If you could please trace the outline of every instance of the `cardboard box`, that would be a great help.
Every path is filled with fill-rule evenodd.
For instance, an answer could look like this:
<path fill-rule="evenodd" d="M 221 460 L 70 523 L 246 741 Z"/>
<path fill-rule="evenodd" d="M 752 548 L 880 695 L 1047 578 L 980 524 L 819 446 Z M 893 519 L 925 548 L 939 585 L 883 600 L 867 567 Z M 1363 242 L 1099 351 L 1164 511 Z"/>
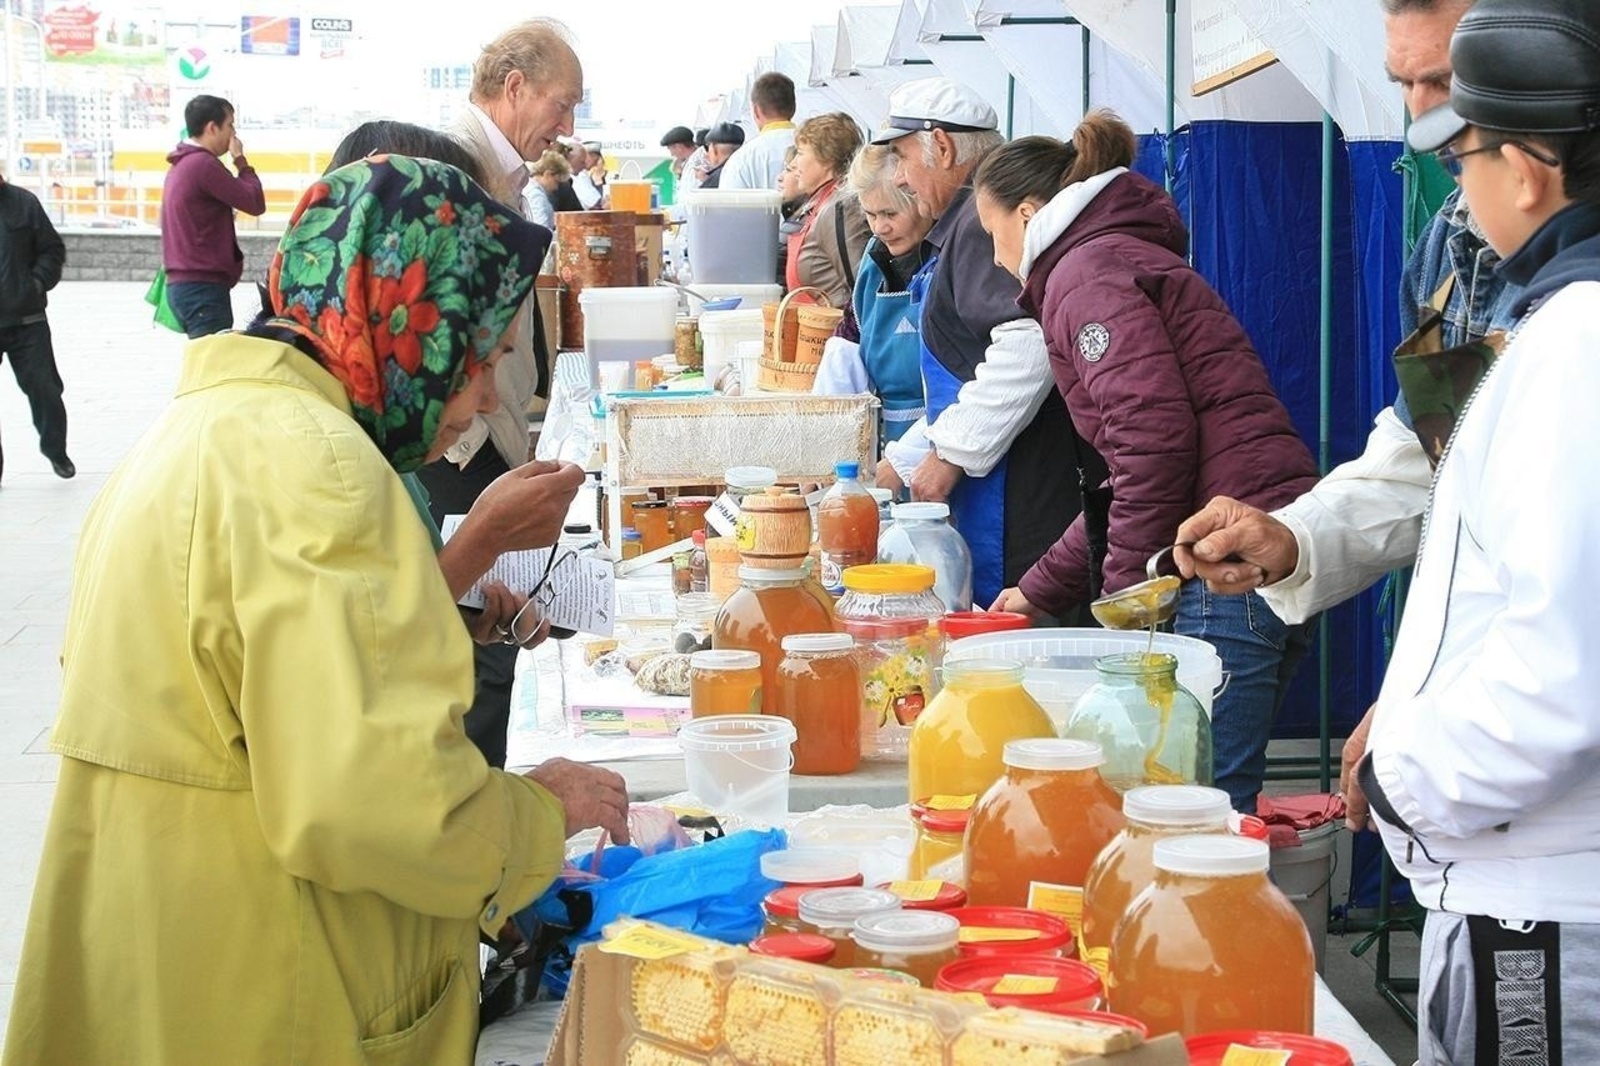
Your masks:
<path fill-rule="evenodd" d="M 590 944 L 579 952 L 546 1066 L 737 1066 L 742 1063 L 803 1066 L 840 1061 L 836 1054 L 885 1066 L 946 1066 L 958 1046 L 966 1048 L 961 1064 L 995 1061 L 995 1066 L 1097 1066 L 1179 1066 L 1189 1061 L 1181 1039 L 1172 1035 L 1138 1044 L 1138 1034 L 1108 1026 L 1089 1033 L 1126 1049 L 1104 1054 L 1048 1052 L 1042 1044 L 1029 1044 L 1026 1056 L 1007 1051 L 973 1057 L 979 1031 L 1015 1033 L 1021 1046 L 1033 1025 L 1059 1033 L 1075 1026 L 1071 1021 L 1019 1010 L 994 1011 L 962 997 L 855 980 L 838 971 L 754 956 L 740 949 L 689 938 L 697 943 L 684 953 L 651 960 L 610 953 Z M 645 930 L 662 942 L 687 935 L 644 923 L 624 922 L 622 929 Z M 903 1046 L 895 1042 L 898 1034 L 908 1034 Z"/>

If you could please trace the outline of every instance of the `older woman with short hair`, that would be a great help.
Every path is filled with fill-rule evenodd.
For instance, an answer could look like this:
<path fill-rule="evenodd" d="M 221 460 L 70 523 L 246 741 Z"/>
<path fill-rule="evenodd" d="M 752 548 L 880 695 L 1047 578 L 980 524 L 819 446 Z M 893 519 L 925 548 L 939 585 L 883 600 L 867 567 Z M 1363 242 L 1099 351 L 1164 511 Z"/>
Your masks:
<path fill-rule="evenodd" d="M 848 307 L 858 267 L 870 234 L 854 197 L 838 188 L 864 140 L 854 120 L 840 111 L 817 116 L 804 123 L 796 132 L 794 166 L 797 191 L 807 198 L 790 220 L 801 225 L 790 239 L 785 281 L 790 290 L 809 285 L 823 291 L 833 307 Z"/>

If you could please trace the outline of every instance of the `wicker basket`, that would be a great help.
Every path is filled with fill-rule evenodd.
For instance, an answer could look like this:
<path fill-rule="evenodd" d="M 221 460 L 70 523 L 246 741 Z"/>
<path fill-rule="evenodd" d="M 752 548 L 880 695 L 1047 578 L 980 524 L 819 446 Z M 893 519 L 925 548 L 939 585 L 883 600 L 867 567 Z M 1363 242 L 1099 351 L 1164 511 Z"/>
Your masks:
<path fill-rule="evenodd" d="M 844 317 L 842 310 L 824 306 L 806 306 L 800 308 L 798 314 L 798 335 L 795 358 L 796 363 L 820 364 L 827 341 L 833 337 Z"/>
<path fill-rule="evenodd" d="M 791 291 L 779 303 L 773 316 L 774 324 L 772 343 L 761 362 L 758 389 L 769 392 L 811 392 L 820 360 L 820 351 L 817 361 L 799 361 L 798 356 L 799 343 L 786 336 L 785 326 L 794 318 L 799 333 L 798 324 L 800 316 L 807 309 L 796 307 L 791 309 L 791 302 L 802 293 L 815 295 L 825 308 L 830 306 L 826 292 L 813 287 L 802 287 Z M 784 359 L 783 355 L 796 355 L 796 360 Z"/>

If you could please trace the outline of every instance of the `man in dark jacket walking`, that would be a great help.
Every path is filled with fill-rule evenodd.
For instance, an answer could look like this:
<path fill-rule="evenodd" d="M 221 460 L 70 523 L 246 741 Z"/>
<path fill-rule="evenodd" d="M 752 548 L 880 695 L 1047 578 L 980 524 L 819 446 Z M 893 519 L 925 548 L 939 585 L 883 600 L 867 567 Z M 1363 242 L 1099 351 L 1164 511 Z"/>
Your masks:
<path fill-rule="evenodd" d="M 190 339 L 226 331 L 234 326 L 230 292 L 242 276 L 244 256 L 237 242 L 234 221 L 235 209 L 257 217 L 265 212 L 264 192 L 259 177 L 247 161 L 235 131 L 233 106 L 227 100 L 202 94 L 187 103 L 184 114 L 189 137 L 167 156 L 171 166 L 164 183 L 161 216 L 163 264 L 167 273 L 167 299 Z M 229 153 L 238 175 L 230 174 L 219 158 Z"/>
<path fill-rule="evenodd" d="M 58 477 L 72 478 L 76 469 L 66 453 L 67 418 L 63 400 L 64 387 L 55 362 L 51 333 L 46 314 L 47 294 L 60 280 L 65 259 L 65 246 L 36 197 L 0 177 L 0 360 L 8 357 L 19 386 L 28 399 L 42 450 Z M 4 454 L 0 452 L 0 473 Z"/>

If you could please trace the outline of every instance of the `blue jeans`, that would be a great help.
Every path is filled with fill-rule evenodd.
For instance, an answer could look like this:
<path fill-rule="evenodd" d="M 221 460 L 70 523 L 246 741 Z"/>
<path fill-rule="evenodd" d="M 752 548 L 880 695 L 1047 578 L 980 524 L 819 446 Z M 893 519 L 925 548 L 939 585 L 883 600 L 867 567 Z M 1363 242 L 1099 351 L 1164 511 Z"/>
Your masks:
<path fill-rule="evenodd" d="M 216 283 L 195 282 L 169 283 L 166 289 L 167 300 L 190 340 L 230 330 L 233 326 L 233 308 L 231 302 L 231 287 Z"/>
<path fill-rule="evenodd" d="M 1310 649 L 1316 621 L 1288 627 L 1255 592 L 1238 596 L 1213 594 L 1201 580 L 1189 580 L 1182 587 L 1173 628 L 1177 634 L 1210 642 L 1221 659 L 1226 683 L 1212 710 L 1214 784 L 1227 792 L 1236 811 L 1254 814 L 1266 767 L 1266 751 L 1272 726 L 1296 669 Z"/>

